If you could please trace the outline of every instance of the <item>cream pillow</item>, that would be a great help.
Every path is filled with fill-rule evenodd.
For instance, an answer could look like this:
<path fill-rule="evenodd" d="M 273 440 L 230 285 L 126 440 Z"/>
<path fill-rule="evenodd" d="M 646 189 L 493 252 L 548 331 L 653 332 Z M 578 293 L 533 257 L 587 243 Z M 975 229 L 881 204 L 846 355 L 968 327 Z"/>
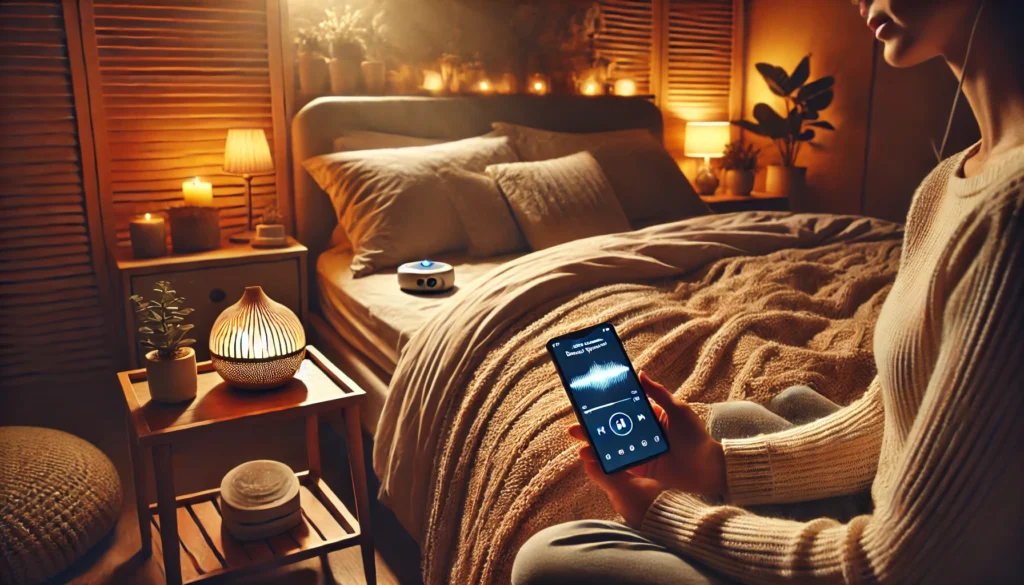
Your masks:
<path fill-rule="evenodd" d="M 440 175 L 445 184 L 444 191 L 448 196 L 456 210 L 457 214 L 468 239 L 470 255 L 478 257 L 488 257 L 520 251 L 526 249 L 526 244 L 509 207 L 496 182 L 491 176 L 455 168 L 448 168 L 440 170 Z"/>
<path fill-rule="evenodd" d="M 310 158 L 302 164 L 324 191 L 330 196 L 341 226 L 352 243 L 354 252 L 351 268 L 355 276 L 364 276 L 379 269 L 465 247 L 467 239 L 439 175 L 440 168 L 452 167 L 481 172 L 490 164 L 513 162 L 517 159 L 506 137 L 479 137 L 428 146 L 334 153 Z"/>
<path fill-rule="evenodd" d="M 341 152 L 390 148 L 398 148 L 418 146 L 427 146 L 447 142 L 443 140 L 369 131 L 352 130 L 345 132 L 333 141 L 333 152 Z"/>
<path fill-rule="evenodd" d="M 594 157 L 588 153 L 582 152 L 565 157 L 543 161 L 493 165 L 486 168 L 487 174 L 495 178 L 511 207 L 519 226 L 534 251 L 586 237 L 630 230 L 630 224 L 616 198 L 611 186 Z"/>
<path fill-rule="evenodd" d="M 496 134 L 508 136 L 522 161 L 535 161 L 556 158 L 582 151 L 589 151 L 599 163 L 614 191 L 626 215 L 634 227 L 673 221 L 689 217 L 709 214 L 710 210 L 697 194 L 672 157 L 647 129 L 639 129 L 594 133 L 560 133 L 499 122 L 492 125 Z"/>

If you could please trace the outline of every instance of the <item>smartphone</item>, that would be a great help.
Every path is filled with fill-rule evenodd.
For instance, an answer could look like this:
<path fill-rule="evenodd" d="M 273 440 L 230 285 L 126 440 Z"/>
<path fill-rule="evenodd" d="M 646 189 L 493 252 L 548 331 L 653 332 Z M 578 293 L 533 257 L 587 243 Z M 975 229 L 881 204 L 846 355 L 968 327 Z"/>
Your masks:
<path fill-rule="evenodd" d="M 667 452 L 669 447 L 666 437 L 613 326 L 608 322 L 551 339 L 546 345 L 578 419 L 598 457 L 604 473 L 611 474 L 646 462 Z"/>

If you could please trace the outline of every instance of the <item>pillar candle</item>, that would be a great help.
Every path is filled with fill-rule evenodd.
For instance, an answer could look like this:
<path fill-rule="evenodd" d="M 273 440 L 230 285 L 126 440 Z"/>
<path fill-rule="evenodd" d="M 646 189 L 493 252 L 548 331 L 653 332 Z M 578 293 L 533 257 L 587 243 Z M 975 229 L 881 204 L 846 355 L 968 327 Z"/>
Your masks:
<path fill-rule="evenodd" d="M 636 95 L 637 88 L 634 80 L 629 78 L 624 78 L 616 81 L 614 87 L 614 93 L 618 96 L 632 96 Z"/>
<path fill-rule="evenodd" d="M 182 182 L 182 188 L 186 206 L 213 207 L 212 183 L 202 181 L 197 177 L 191 181 Z"/>
<path fill-rule="evenodd" d="M 529 77 L 527 87 L 529 93 L 537 95 L 546 95 L 549 91 L 549 83 L 547 77 L 541 74 L 535 74 Z"/>
<path fill-rule="evenodd" d="M 166 241 L 165 222 L 162 217 L 153 217 L 150 213 L 146 213 L 144 217 L 135 219 L 130 222 L 129 231 L 133 254 L 137 258 L 149 258 L 162 256 L 166 254 Z"/>

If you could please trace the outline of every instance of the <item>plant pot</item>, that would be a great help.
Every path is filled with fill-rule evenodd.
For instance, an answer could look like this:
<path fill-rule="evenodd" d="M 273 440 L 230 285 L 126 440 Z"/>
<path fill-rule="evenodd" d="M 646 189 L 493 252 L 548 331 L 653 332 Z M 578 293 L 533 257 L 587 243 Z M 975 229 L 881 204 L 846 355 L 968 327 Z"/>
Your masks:
<path fill-rule="evenodd" d="M 183 348 L 183 355 L 172 359 L 158 359 L 156 349 L 145 354 L 145 365 L 151 398 L 156 402 L 176 403 L 194 399 L 197 393 L 197 369 L 195 351 L 191 348 Z"/>
<path fill-rule="evenodd" d="M 360 84 L 362 77 L 362 73 L 359 61 L 344 59 L 332 59 L 328 62 L 328 66 L 330 81 L 330 89 L 332 94 L 337 95 L 355 94 L 359 92 Z"/>
<path fill-rule="evenodd" d="M 387 80 L 387 71 L 384 63 L 377 61 L 363 61 L 361 65 L 362 74 L 367 93 L 371 95 L 382 95 L 385 93 Z"/>
<path fill-rule="evenodd" d="M 324 57 L 314 53 L 300 52 L 297 59 L 297 63 L 300 91 L 305 95 L 322 95 L 326 90 L 328 78 L 328 68 L 327 63 Z"/>
<path fill-rule="evenodd" d="M 795 211 L 800 211 L 804 208 L 806 189 L 806 167 L 788 167 L 772 165 L 767 168 L 766 191 L 771 194 L 786 196 L 790 201 L 790 208 Z"/>
<path fill-rule="evenodd" d="M 756 175 L 753 171 L 739 170 L 728 170 L 726 173 L 725 182 L 727 193 L 734 195 L 739 195 L 748 196 L 752 192 Z"/>

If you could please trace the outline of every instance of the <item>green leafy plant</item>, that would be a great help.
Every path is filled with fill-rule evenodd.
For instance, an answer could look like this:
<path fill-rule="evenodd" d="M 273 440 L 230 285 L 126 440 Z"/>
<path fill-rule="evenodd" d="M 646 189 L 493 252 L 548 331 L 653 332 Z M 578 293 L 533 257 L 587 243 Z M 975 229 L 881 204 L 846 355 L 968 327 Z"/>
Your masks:
<path fill-rule="evenodd" d="M 138 331 L 142 337 L 141 346 L 157 351 L 159 360 L 167 360 L 182 357 L 185 349 L 195 343 L 195 339 L 187 338 L 186 334 L 195 326 L 184 323 L 184 318 L 191 314 L 193 309 L 180 307 L 185 297 L 179 297 L 168 281 L 158 281 L 154 290 L 158 294 L 154 300 L 144 300 L 141 295 L 133 295 L 128 299 L 135 304 L 135 313 L 141 324 Z"/>
<path fill-rule="evenodd" d="M 739 141 L 734 141 L 726 146 L 721 163 L 722 168 L 726 170 L 755 171 L 758 167 L 758 161 L 761 150 L 750 143 L 744 144 Z"/>
<path fill-rule="evenodd" d="M 810 55 L 804 57 L 789 75 L 783 68 L 765 63 L 758 63 L 755 67 L 762 76 L 772 93 L 785 101 L 785 112 L 782 116 L 765 103 L 758 103 L 752 111 L 756 122 L 741 120 L 731 122 L 755 134 L 771 138 L 781 154 L 783 166 L 794 167 L 802 145 L 807 142 L 813 147 L 820 146 L 813 142 L 816 136 L 815 128 L 835 131 L 833 124 L 820 119 L 820 112 L 829 107 L 833 99 L 834 78 L 830 75 L 808 83 L 810 71 Z"/>

